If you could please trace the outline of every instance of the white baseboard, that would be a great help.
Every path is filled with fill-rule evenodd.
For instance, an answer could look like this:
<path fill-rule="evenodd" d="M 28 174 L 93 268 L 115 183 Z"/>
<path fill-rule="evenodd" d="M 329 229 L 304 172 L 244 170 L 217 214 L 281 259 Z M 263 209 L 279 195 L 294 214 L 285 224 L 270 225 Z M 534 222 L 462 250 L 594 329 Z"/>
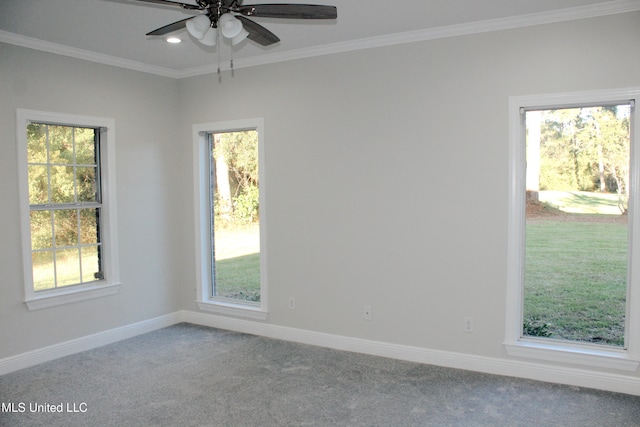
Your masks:
<path fill-rule="evenodd" d="M 116 342 L 172 325 L 180 322 L 180 313 L 177 312 L 166 315 L 82 337 L 5 358 L 0 360 L 0 375 L 1 375 L 49 361 Z"/>
<path fill-rule="evenodd" d="M 6 358 L 0 360 L 0 375 L 115 342 L 183 322 L 218 328 L 294 342 L 414 362 L 487 373 L 604 390 L 635 395 L 640 395 L 640 377 L 544 364 L 519 360 L 495 358 L 388 343 L 317 332 L 206 313 L 184 310 L 57 344 Z"/>
<path fill-rule="evenodd" d="M 298 329 L 257 322 L 190 311 L 181 311 L 180 318 L 185 322 L 295 342 L 414 362 L 499 375 L 516 377 L 548 382 L 636 395 L 640 395 L 640 377 L 544 364 L 519 360 L 495 358 L 373 341 Z"/>

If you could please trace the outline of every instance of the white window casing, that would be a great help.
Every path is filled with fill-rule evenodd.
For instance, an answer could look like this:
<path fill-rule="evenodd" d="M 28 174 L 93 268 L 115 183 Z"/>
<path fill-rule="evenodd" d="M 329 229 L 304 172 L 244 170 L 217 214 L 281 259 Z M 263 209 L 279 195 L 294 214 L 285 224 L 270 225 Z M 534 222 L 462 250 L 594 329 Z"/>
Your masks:
<path fill-rule="evenodd" d="M 119 266 L 115 177 L 115 123 L 113 119 L 76 115 L 63 114 L 23 109 L 18 109 L 16 113 L 16 123 L 19 184 L 20 223 L 22 246 L 25 298 L 25 302 L 29 310 L 38 309 L 110 295 L 117 293 L 121 284 Z M 102 256 L 104 260 L 104 279 L 89 283 L 35 292 L 33 282 L 28 176 L 27 127 L 29 123 L 43 123 L 57 125 L 93 128 L 100 132 L 100 158 L 102 201 L 101 212 Z"/>
<path fill-rule="evenodd" d="M 194 195 L 196 268 L 196 302 L 200 310 L 225 315 L 248 318 L 255 320 L 267 320 L 268 314 L 266 231 L 267 206 L 266 204 L 264 154 L 264 120 L 260 118 L 197 124 L 192 127 L 193 143 Z M 212 251 L 210 238 L 212 230 L 210 180 L 210 157 L 208 139 L 208 134 L 241 131 L 246 130 L 256 130 L 258 134 L 260 230 L 260 304 L 244 304 L 240 301 L 218 300 L 212 294 Z"/>
<path fill-rule="evenodd" d="M 509 182 L 507 276 L 505 347 L 510 356 L 519 357 L 626 371 L 636 371 L 640 365 L 640 255 L 640 158 L 640 115 L 635 110 L 635 100 L 640 99 L 640 88 L 609 90 L 509 97 Z M 525 164 L 526 160 L 525 129 L 525 111 L 601 105 L 612 105 L 627 104 L 631 106 L 630 176 L 629 217 L 629 247 L 625 334 L 625 349 L 555 340 L 531 339 L 522 336 L 523 306 L 525 220 Z"/>

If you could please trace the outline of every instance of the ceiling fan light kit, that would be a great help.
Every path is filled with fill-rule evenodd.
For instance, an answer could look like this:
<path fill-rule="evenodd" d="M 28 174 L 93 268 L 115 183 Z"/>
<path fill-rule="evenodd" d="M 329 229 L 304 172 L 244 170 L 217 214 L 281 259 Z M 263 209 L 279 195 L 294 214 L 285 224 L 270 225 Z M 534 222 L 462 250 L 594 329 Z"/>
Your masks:
<path fill-rule="evenodd" d="M 211 28 L 211 23 L 209 19 L 206 15 L 199 15 L 195 17 L 187 20 L 185 24 L 188 32 L 196 39 L 200 40 L 204 37 L 206 32 Z"/>
<path fill-rule="evenodd" d="M 216 28 L 212 27 L 211 22 L 206 15 L 199 15 L 195 17 L 187 20 L 185 24 L 188 32 L 202 44 L 208 46 L 215 46 L 217 41 L 217 33 Z M 220 17 L 218 25 L 223 36 L 231 40 L 232 45 L 236 45 L 249 36 L 249 34 L 244 28 L 242 22 L 230 14 L 225 14 Z"/>
<path fill-rule="evenodd" d="M 220 17 L 219 21 L 219 25 L 221 29 L 223 36 L 227 38 L 232 39 L 240 35 L 243 29 L 242 23 L 240 21 L 230 14 L 225 14 Z"/>
<path fill-rule="evenodd" d="M 215 46 L 217 42 L 217 40 L 218 34 L 216 29 L 209 27 L 205 33 L 203 37 L 198 40 L 201 44 L 208 46 Z"/>
<path fill-rule="evenodd" d="M 245 39 L 249 36 L 249 33 L 242 27 L 241 31 L 240 32 L 237 36 L 233 38 L 231 42 L 233 47 L 234 46 L 236 45 Z"/>

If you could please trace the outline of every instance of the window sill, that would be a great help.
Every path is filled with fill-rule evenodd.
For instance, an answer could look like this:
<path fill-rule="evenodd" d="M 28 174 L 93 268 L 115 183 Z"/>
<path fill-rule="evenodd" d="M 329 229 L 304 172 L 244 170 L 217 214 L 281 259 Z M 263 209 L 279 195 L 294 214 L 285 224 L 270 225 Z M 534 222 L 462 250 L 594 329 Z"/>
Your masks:
<path fill-rule="evenodd" d="M 196 301 L 197 305 L 200 310 L 219 314 L 264 321 L 267 320 L 268 312 L 264 311 L 261 307 L 257 307 L 234 303 L 211 300 L 207 300 L 205 301 Z"/>
<path fill-rule="evenodd" d="M 537 342 L 533 341 L 517 341 L 505 343 L 507 353 L 511 356 L 520 357 L 557 362 L 568 363 L 633 372 L 637 370 L 640 365 L 640 361 L 630 359 L 625 350 L 608 349 L 594 348 L 593 346 L 571 345 L 560 345 L 554 342 L 544 341 Z"/>
<path fill-rule="evenodd" d="M 28 310 L 34 310 L 61 305 L 101 297 L 115 294 L 119 292 L 120 282 L 113 284 L 96 284 L 71 287 L 67 289 L 59 289 L 39 292 L 30 297 L 25 300 Z"/>

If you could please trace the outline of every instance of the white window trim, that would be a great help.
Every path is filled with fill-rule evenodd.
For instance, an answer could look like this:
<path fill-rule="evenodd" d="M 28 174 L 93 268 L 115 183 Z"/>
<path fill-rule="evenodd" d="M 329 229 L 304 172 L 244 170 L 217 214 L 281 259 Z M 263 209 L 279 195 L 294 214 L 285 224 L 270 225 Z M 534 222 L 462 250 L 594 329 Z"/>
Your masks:
<path fill-rule="evenodd" d="M 24 279 L 25 303 L 30 311 L 38 309 L 116 294 L 121 284 L 120 278 L 116 214 L 115 165 L 115 123 L 113 119 L 55 113 L 23 109 L 16 109 L 17 123 L 16 128 L 18 148 L 19 195 Z M 105 280 L 101 281 L 49 290 L 35 292 L 33 286 L 33 277 L 31 247 L 27 155 L 27 127 L 28 123 L 45 123 L 107 129 L 103 133 L 100 147 L 102 195 L 102 213 L 103 253 L 105 264 Z"/>
<path fill-rule="evenodd" d="M 257 320 L 266 320 L 268 316 L 267 291 L 266 232 L 266 206 L 264 154 L 264 120 L 260 118 L 197 124 L 193 125 L 193 157 L 194 179 L 196 265 L 196 288 L 197 298 L 196 302 L 200 310 L 226 315 L 241 317 Z M 217 300 L 211 296 L 211 244 L 210 240 L 211 230 L 210 212 L 209 169 L 208 134 L 239 131 L 253 129 L 258 132 L 259 177 L 260 233 L 260 305 Z"/>
<path fill-rule="evenodd" d="M 625 334 L 626 349 L 622 349 L 561 341 L 522 337 L 524 261 L 525 217 L 525 137 L 525 120 L 523 111 L 564 107 L 629 103 L 635 104 L 640 98 L 640 87 L 609 90 L 509 97 L 509 176 L 507 298 L 505 340 L 504 344 L 509 355 L 519 357 L 635 372 L 640 365 L 640 256 L 636 255 L 640 249 L 640 114 L 632 105 L 631 164 L 630 186 L 632 190 L 629 202 L 629 237 L 631 241 L 628 266 L 629 272 Z"/>

